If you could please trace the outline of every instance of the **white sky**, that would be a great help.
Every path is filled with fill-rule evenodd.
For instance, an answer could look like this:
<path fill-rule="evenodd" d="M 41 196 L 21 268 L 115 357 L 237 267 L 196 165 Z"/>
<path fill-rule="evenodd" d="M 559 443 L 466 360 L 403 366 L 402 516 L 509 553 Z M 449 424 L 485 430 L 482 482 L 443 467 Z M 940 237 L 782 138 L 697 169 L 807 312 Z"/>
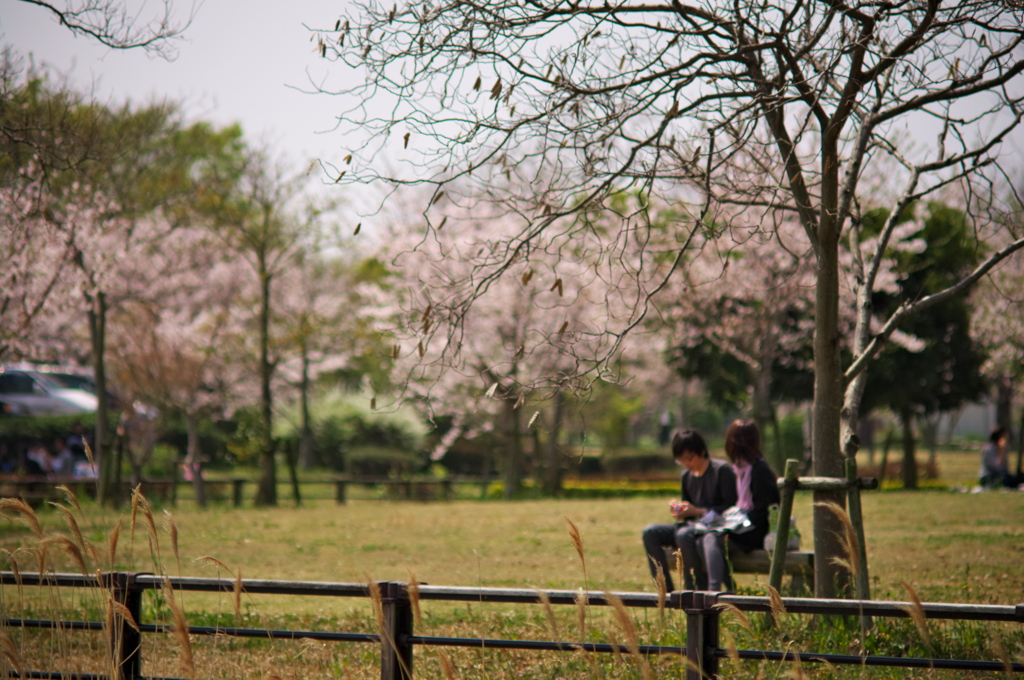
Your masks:
<path fill-rule="evenodd" d="M 83 90 L 93 89 L 100 101 L 145 103 L 166 98 L 183 102 L 189 120 L 209 120 L 221 125 L 239 121 L 248 140 L 256 144 L 265 143 L 279 156 L 303 170 L 313 158 L 335 159 L 341 156 L 342 135 L 329 133 L 342 104 L 328 96 L 305 94 L 293 88 L 310 89 L 310 79 L 334 78 L 336 83 L 348 75 L 340 65 L 332 65 L 315 56 L 307 27 L 333 28 L 346 0 L 205 0 L 195 9 L 195 17 L 176 46 L 178 57 L 171 63 L 140 50 L 112 51 L 85 37 L 77 37 L 58 24 L 50 11 L 18 0 L 0 0 L 0 27 L 4 43 L 60 74 L 66 74 Z M 177 17 L 186 19 L 191 8 L 191 0 L 174 0 Z"/>

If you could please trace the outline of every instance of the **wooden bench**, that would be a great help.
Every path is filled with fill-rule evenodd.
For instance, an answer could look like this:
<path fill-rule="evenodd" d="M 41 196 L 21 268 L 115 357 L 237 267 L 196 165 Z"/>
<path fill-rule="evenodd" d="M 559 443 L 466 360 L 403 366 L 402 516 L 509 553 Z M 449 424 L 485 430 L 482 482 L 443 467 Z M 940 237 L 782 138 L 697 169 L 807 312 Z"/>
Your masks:
<path fill-rule="evenodd" d="M 791 576 L 790 594 L 794 596 L 801 596 L 806 594 L 804 590 L 805 586 L 813 595 L 815 582 L 814 577 L 814 553 L 809 551 L 788 551 L 782 567 L 783 573 Z M 771 568 L 771 556 L 766 550 L 757 550 L 746 552 L 735 550 L 728 555 L 728 564 L 727 569 L 729 574 L 758 574 L 769 575 Z M 675 565 L 676 561 L 674 548 L 667 548 L 669 565 Z"/>
<path fill-rule="evenodd" d="M 791 576 L 790 592 L 794 596 L 803 595 L 805 584 L 809 592 L 813 594 L 815 585 L 814 576 L 814 553 L 809 551 L 788 551 L 785 555 L 785 560 L 783 564 L 783 572 Z M 736 551 L 729 555 L 731 573 L 760 574 L 770 575 L 771 565 L 771 556 L 766 550 L 757 550 L 749 552 Z"/>

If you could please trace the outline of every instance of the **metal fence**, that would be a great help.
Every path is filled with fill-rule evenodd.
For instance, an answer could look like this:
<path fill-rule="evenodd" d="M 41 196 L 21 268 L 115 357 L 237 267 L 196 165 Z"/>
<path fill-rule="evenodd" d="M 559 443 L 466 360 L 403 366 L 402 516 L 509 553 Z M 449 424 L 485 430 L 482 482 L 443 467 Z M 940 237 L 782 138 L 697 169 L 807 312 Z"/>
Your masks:
<path fill-rule="evenodd" d="M 220 627 L 188 627 L 190 635 L 215 635 L 248 638 L 374 643 L 380 646 L 381 680 L 410 680 L 413 676 L 415 646 L 466 647 L 560 652 L 621 653 L 623 646 L 575 641 L 435 637 L 416 635 L 413 629 L 413 600 L 430 601 L 531 604 L 578 605 L 578 591 L 434 586 L 389 582 L 367 584 L 257 580 L 240 581 L 244 593 L 336 597 L 379 598 L 383 622 L 379 633 L 329 632 Z M 773 612 L 770 598 L 677 590 L 660 602 L 658 594 L 638 593 L 586 594 L 590 606 L 610 606 L 618 601 L 627 608 L 664 608 L 682 612 L 687 622 L 686 642 L 678 646 L 640 645 L 641 655 L 675 655 L 687 658 L 686 680 L 718 677 L 720 659 L 732 656 L 747 660 L 810 663 L 1024 673 L 1024 664 L 1010 661 L 899 657 L 763 650 L 730 650 L 722 647 L 719 632 L 722 612 L 731 607 L 744 612 Z M 142 622 L 143 591 L 163 589 L 165 577 L 135 572 L 108 572 L 96 575 L 0 572 L 0 583 L 7 585 L 109 589 L 114 599 L 128 610 L 137 628 L 115 610 L 111 623 L 3 618 L 3 626 L 12 627 L 108 631 L 119 680 L 142 680 L 143 634 L 170 633 L 174 626 Z M 1014 606 L 788 598 L 780 598 L 788 614 L 902 618 L 921 615 L 928 619 L 1024 623 L 1024 604 Z M 180 577 L 167 579 L 174 590 L 235 593 L 236 581 L 229 579 Z M 24 678 L 62 678 L 60 672 L 26 670 Z M 75 679 L 98 680 L 108 676 L 75 674 Z"/>

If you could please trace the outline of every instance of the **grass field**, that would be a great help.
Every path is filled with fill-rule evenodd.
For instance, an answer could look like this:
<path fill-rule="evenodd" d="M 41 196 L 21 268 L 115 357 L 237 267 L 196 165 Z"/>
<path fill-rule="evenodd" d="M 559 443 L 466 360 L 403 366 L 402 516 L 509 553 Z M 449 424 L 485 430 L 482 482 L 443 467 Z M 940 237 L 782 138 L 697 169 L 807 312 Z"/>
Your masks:
<path fill-rule="evenodd" d="M 222 504 L 203 512 L 185 503 L 171 510 L 179 560 L 171 547 L 171 523 L 159 508 L 153 514 L 159 553 L 151 558 L 143 511 L 139 511 L 133 540 L 128 515 L 116 515 L 87 504 L 78 523 L 84 538 L 105 555 L 111 530 L 121 518 L 117 568 L 187 575 L 231 576 L 201 557 L 210 556 L 245 578 L 357 582 L 415 579 L 435 585 L 501 586 L 653 592 L 640 543 L 640 530 L 649 522 L 667 520 L 667 494 L 663 497 L 497 502 L 462 501 L 427 503 L 356 500 L 340 507 L 329 501 L 311 502 L 302 507 L 232 509 Z M 872 594 L 876 599 L 908 600 L 907 584 L 924 601 L 1016 604 L 1024 601 L 1024 493 L 883 490 L 863 494 Z M 371 646 L 213 640 L 196 641 L 198 677 L 288 677 L 283 668 L 301 668 L 296 677 L 375 677 L 376 649 Z M 544 655 L 456 652 L 444 657 L 426 649 L 416 677 L 445 677 L 450 663 L 456 677 L 644 677 L 642 665 L 625 660 L 555 659 Z M 552 634 L 539 608 L 493 607 L 433 603 L 416 629 L 426 635 L 518 636 L 541 639 Z M 373 631 L 372 618 L 365 602 L 316 598 L 259 597 L 245 600 L 246 625 Z M 830 644 L 846 647 L 873 645 L 890 653 L 925 655 L 913 626 L 906 622 L 878 625 L 871 641 L 845 630 L 838 641 L 795 620 L 785 629 L 773 632 L 757 626 L 749 634 L 777 645 Z M 993 632 L 951 628 L 928 643 L 946 649 L 965 643 L 971 653 L 995 658 L 1001 648 L 1015 660 L 1024 660 L 1024 636 L 1018 626 Z M 0 519 L 0 548 L 25 571 L 35 570 L 39 541 L 23 521 Z M 102 656 L 102 639 L 73 649 L 41 634 L 7 631 L 28 659 L 52 659 L 53 649 L 70 658 Z M 49 542 L 48 567 L 61 571 L 78 570 L 51 537 L 70 533 L 65 515 L 52 509 L 38 512 Z M 181 673 L 173 639 L 146 640 L 147 675 Z M 183 601 L 193 626 L 231 613 L 226 598 L 189 593 Z M 637 625 L 647 643 L 678 644 L 684 633 L 678 621 L 662 625 L 652 613 L 639 611 Z M 19 590 L 4 588 L 3 611 L 53 611 L 55 594 L 42 604 Z M 807 549 L 810 545 L 811 497 L 799 493 L 794 511 Z M 615 625 L 608 612 L 594 612 L 586 638 L 606 641 Z M 732 669 L 741 677 L 772 677 L 789 672 L 788 667 L 747 666 Z M 853 673 L 832 669 L 826 677 L 915 677 L 912 671 Z M 739 575 L 740 591 L 763 594 L 766 577 Z M 655 676 L 682 674 L 678 659 L 653 661 Z M 86 611 L 101 612 L 103 604 L 85 596 L 59 604 Z M 586 579 L 569 531 L 569 519 L 579 528 L 586 562 Z M 575 630 L 574 611 L 558 612 L 563 632 Z M 967 677 L 933 672 L 916 677 Z M 147 606 L 160 615 L 158 597 Z M 1003 643 L 989 643 L 1002 634 Z"/>

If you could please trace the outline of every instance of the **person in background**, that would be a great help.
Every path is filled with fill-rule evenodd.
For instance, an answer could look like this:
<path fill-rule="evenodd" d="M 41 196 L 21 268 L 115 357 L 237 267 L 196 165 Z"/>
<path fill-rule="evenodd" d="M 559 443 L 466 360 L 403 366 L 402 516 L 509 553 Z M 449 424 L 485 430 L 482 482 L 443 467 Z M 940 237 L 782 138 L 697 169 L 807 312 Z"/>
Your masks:
<path fill-rule="evenodd" d="M 66 439 L 62 437 L 56 437 L 54 441 L 54 451 L 56 452 L 53 459 L 52 474 L 56 477 L 68 477 L 72 476 L 74 472 L 75 460 L 70 448 L 66 445 Z"/>
<path fill-rule="evenodd" d="M 41 476 L 46 475 L 52 472 L 53 459 L 48 449 L 41 443 L 37 442 L 30 447 L 27 453 L 25 464 L 25 474 L 29 476 Z"/>
<path fill-rule="evenodd" d="M 1009 434 L 1005 427 L 998 426 L 990 432 L 989 442 L 982 450 L 982 465 L 979 474 L 979 483 L 982 488 L 990 489 L 1007 488 L 1016 488 L 1024 482 L 1019 476 L 1011 473 L 1009 469 L 1007 449 Z"/>
<path fill-rule="evenodd" d="M 672 498 L 668 507 L 676 522 L 651 524 L 643 531 L 643 542 L 652 576 L 657 584 L 659 573 L 663 575 L 667 592 L 673 591 L 672 570 L 666 554 L 666 548 L 678 548 L 682 556 L 684 587 L 688 590 L 719 590 L 724 582 L 726 571 L 721 534 L 707 532 L 701 521 L 710 515 L 721 514 L 736 502 L 737 485 L 732 467 L 724 461 L 711 458 L 704 440 L 696 431 L 676 431 L 671 439 L 671 449 L 675 462 L 684 468 L 681 478 L 682 502 Z"/>
<path fill-rule="evenodd" d="M 66 445 L 70 450 L 76 462 L 87 460 L 86 447 L 87 445 L 91 446 L 83 426 L 80 422 L 75 422 L 72 426 L 72 432 L 66 437 Z"/>
<path fill-rule="evenodd" d="M 780 503 L 777 476 L 762 454 L 759 429 L 754 421 L 739 419 L 730 424 L 725 434 L 725 450 L 735 472 L 737 491 L 737 506 L 744 510 L 753 525 L 752 529 L 743 533 L 729 533 L 730 548 L 734 547 L 744 552 L 762 549 L 764 540 L 770 528 L 770 507 Z"/>

